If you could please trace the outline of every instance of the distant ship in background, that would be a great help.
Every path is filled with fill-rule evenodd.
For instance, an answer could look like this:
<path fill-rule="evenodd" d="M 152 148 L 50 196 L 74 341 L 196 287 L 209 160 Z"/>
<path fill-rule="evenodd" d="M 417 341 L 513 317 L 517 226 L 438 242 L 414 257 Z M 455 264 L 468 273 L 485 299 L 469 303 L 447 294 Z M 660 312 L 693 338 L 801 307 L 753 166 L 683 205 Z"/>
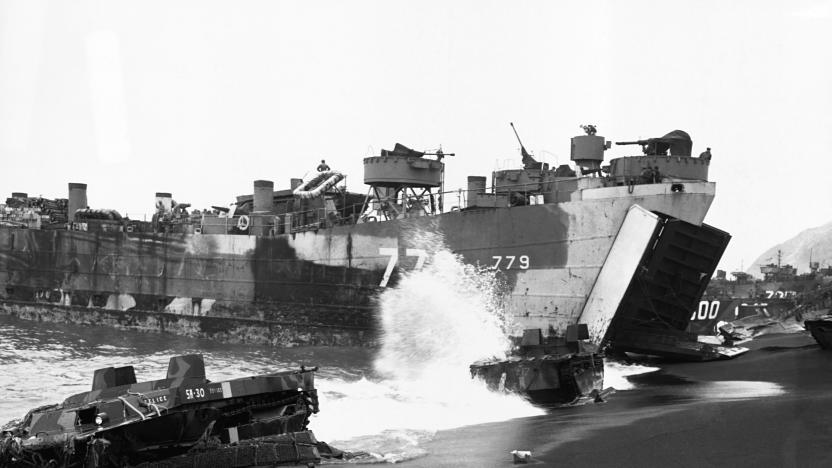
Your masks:
<path fill-rule="evenodd" d="M 743 271 L 729 273 L 733 278 L 729 279 L 724 270 L 719 270 L 708 286 L 697 309 L 692 314 L 689 330 L 701 334 L 714 334 L 721 323 L 734 322 L 758 326 L 780 321 L 796 313 L 801 315 L 801 309 L 808 313 L 819 308 L 828 308 L 831 304 L 829 290 L 832 285 L 832 266 L 821 267 L 820 263 L 809 260 L 808 273 L 798 274 L 798 268 L 792 265 L 782 263 L 782 252 L 778 250 L 776 254 L 776 262 L 760 265 L 761 279 Z"/>
<path fill-rule="evenodd" d="M 691 137 L 679 129 L 662 137 L 617 144 L 641 146 L 642 154 L 613 158 L 604 166 L 604 154 L 612 145 L 587 124 L 585 134 L 571 138 L 571 166 L 552 168 L 535 160 L 521 144 L 523 168 L 493 171 L 489 190 L 485 176 L 470 176 L 466 190 L 445 191 L 444 169 L 449 153 L 415 151 L 401 145 L 364 159 L 365 194 L 349 192 L 338 185 L 343 175 L 327 169 L 307 180 L 292 179 L 289 189 L 275 190 L 272 180 L 254 180 L 253 194 L 238 196 L 233 206 L 189 211 L 190 205 L 176 203 L 169 192 L 156 192 L 156 212 L 150 222 L 127 219 L 115 211 L 88 208 L 87 184 L 69 183 L 68 199 L 48 200 L 14 192 L 0 211 L 0 312 L 27 319 L 112 326 L 126 329 L 155 330 L 227 341 L 287 346 L 314 345 L 349 346 L 376 345 L 379 336 L 375 300 L 384 289 L 395 286 L 403 273 L 421 268 L 437 249 L 451 250 L 466 263 L 495 269 L 504 285 L 505 308 L 519 337 L 528 329 L 540 329 L 544 336 L 564 336 L 569 325 L 587 324 L 591 341 L 610 343 L 623 350 L 662 349 L 668 341 L 687 339 L 686 327 L 731 236 L 702 222 L 715 195 L 715 183 L 708 180 L 710 153 L 693 158 Z"/>

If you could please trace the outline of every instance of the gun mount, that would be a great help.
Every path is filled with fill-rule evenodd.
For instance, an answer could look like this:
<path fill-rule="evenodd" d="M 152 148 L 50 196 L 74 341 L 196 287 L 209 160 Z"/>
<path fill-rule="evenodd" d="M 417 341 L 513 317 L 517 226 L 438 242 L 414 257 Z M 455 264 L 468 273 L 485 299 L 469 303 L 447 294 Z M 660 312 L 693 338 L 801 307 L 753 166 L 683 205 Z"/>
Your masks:
<path fill-rule="evenodd" d="M 406 216 L 419 216 L 441 212 L 443 207 L 444 164 L 441 160 L 446 156 L 454 156 L 454 153 L 445 153 L 440 149 L 434 152 L 426 152 L 413 150 L 397 142 L 392 150 L 381 150 L 380 156 L 364 158 L 364 183 L 371 186 L 372 195 L 367 195 L 362 212 L 372 203 L 381 219 L 393 219 Z M 438 195 L 431 192 L 435 187 L 440 189 Z M 434 160 L 424 156 L 435 156 Z"/>
<path fill-rule="evenodd" d="M 604 159 L 604 151 L 611 147 L 611 142 L 607 142 L 602 136 L 597 135 L 597 126 L 590 124 L 580 126 L 587 135 L 576 136 L 571 139 L 571 160 L 574 161 L 584 174 L 599 173 Z"/>
<path fill-rule="evenodd" d="M 688 133 L 681 130 L 675 130 L 661 137 L 643 140 L 620 142 L 616 142 L 616 145 L 642 145 L 642 150 L 645 155 L 667 155 L 669 150 L 671 156 L 691 156 L 692 141 Z"/>

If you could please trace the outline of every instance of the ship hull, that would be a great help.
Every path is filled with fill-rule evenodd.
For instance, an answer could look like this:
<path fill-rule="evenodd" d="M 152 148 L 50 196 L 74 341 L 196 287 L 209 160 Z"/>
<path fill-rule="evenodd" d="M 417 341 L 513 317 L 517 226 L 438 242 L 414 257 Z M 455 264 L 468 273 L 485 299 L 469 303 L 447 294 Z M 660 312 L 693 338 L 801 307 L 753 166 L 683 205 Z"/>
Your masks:
<path fill-rule="evenodd" d="M 385 288 L 395 286 L 403 272 L 421 268 L 434 252 L 443 248 L 458 254 L 465 263 L 495 269 L 505 289 L 506 307 L 519 328 L 540 328 L 561 333 L 578 318 L 629 207 L 634 205 L 700 225 L 715 193 L 712 182 L 685 183 L 685 191 L 671 190 L 671 184 L 612 187 L 588 190 L 568 202 L 506 208 L 475 209 L 438 215 L 350 225 L 271 236 L 58 231 L 0 228 L 0 311 L 26 319 L 106 325 L 128 329 L 153 330 L 231 341 L 289 346 L 302 345 L 375 345 L 378 338 L 375 300 Z"/>
<path fill-rule="evenodd" d="M 805 328 L 810 332 L 813 337 L 824 350 L 832 350 L 832 321 L 828 316 L 814 320 L 806 320 L 804 323 Z"/>

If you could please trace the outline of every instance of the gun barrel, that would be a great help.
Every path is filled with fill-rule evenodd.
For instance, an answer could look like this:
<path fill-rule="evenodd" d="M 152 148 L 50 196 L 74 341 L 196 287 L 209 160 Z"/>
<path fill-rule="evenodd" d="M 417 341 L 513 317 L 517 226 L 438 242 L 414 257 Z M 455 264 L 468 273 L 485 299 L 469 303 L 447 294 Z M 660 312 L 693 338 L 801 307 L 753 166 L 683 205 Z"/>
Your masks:
<path fill-rule="evenodd" d="M 649 143 L 649 141 L 647 140 L 639 140 L 637 141 L 617 142 L 614 144 L 619 145 L 637 145 L 635 144 L 641 145 L 645 145 Z"/>
<path fill-rule="evenodd" d="M 522 148 L 523 146 L 522 142 L 513 124 L 513 122 L 510 122 L 510 126 L 511 126 L 520 145 L 521 145 Z"/>

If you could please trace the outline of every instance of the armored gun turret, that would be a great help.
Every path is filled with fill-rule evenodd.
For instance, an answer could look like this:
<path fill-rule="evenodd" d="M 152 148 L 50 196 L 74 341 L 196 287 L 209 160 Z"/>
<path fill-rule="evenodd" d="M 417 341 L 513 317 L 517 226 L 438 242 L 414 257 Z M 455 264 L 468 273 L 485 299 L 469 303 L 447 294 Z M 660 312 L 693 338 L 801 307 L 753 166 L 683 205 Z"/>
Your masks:
<path fill-rule="evenodd" d="M 454 156 L 454 153 L 445 153 L 440 149 L 434 152 L 425 152 L 413 150 L 397 142 L 392 150 L 382 150 L 379 156 L 364 158 L 364 182 L 372 188 L 372 195 L 367 196 L 362 212 L 372 205 L 373 209 L 382 220 L 404 217 L 434 214 L 443 210 L 444 164 L 441 160 L 447 156 Z M 432 193 L 435 188 L 439 188 L 439 194 Z M 432 155 L 435 159 L 426 158 Z"/>
<path fill-rule="evenodd" d="M 645 155 L 667 155 L 669 150 L 671 156 L 691 156 L 692 140 L 687 132 L 680 130 L 675 130 L 659 138 L 651 138 L 643 140 L 620 142 L 616 142 L 616 145 L 642 145 L 642 150 Z"/>
<path fill-rule="evenodd" d="M 609 178 L 617 185 L 655 183 L 664 180 L 696 180 L 707 181 L 710 159 L 701 157 L 697 158 L 692 158 L 692 140 L 687 132 L 680 130 L 675 130 L 659 138 L 652 138 L 634 141 L 616 142 L 616 145 L 642 145 L 643 156 L 629 156 L 612 159 L 610 163 Z"/>

